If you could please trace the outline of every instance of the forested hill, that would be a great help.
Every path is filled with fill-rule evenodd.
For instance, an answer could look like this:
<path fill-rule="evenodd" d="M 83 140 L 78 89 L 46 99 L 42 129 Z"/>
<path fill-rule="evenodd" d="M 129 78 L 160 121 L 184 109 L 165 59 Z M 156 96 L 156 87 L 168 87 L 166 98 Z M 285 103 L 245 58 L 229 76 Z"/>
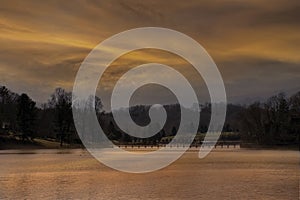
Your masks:
<path fill-rule="evenodd" d="M 77 135 L 72 116 L 72 94 L 61 88 L 57 88 L 49 97 L 49 100 L 43 104 L 41 108 L 37 107 L 35 102 L 26 94 L 16 94 L 4 86 L 0 86 L 0 134 L 5 136 L 16 137 L 24 141 L 28 141 L 34 138 L 44 138 L 49 140 L 58 142 L 62 145 L 65 143 L 81 143 Z M 247 106 L 228 104 L 227 109 L 226 119 L 223 130 L 225 132 L 230 132 L 238 134 L 244 144 L 253 145 L 298 145 L 300 132 L 300 92 L 299 92 L 287 98 L 283 93 L 270 97 L 266 102 L 256 102 Z M 120 143 L 129 143 L 136 140 L 136 138 L 131 137 L 118 128 L 114 121 L 111 113 L 103 111 L 100 97 L 96 97 L 96 112 L 101 126 L 109 138 L 114 141 Z M 160 142 L 161 138 L 175 135 L 178 129 L 180 122 L 180 105 L 164 105 L 167 115 L 167 119 L 166 123 L 161 131 L 147 141 L 154 143 Z M 139 125 L 147 125 L 150 121 L 148 114 L 150 106 L 144 105 L 140 105 L 129 108 L 132 119 Z M 198 133 L 206 133 L 209 124 L 211 113 L 211 106 L 209 103 L 201 105 L 200 120 L 199 124 L 192 124 L 193 127 L 198 125 Z M 191 110 L 189 112 L 196 112 Z"/>

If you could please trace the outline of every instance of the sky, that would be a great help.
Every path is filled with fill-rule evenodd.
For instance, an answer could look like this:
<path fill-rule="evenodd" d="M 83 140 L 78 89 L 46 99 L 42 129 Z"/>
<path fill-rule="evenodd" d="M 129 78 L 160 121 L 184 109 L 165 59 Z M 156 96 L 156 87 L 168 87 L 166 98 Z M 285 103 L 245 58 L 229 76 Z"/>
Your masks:
<path fill-rule="evenodd" d="M 203 46 L 216 63 L 223 78 L 229 102 L 242 104 L 264 99 L 279 92 L 290 94 L 300 90 L 300 0 L 275 0 L 271 1 L 257 0 L 231 0 L 181 1 L 175 2 L 170 0 L 160 1 L 112 1 L 80 0 L 68 1 L 2 0 L 0 6 L 0 85 L 4 85 L 13 91 L 20 93 L 25 92 L 39 103 L 46 102 L 52 92 L 58 87 L 71 91 L 80 65 L 88 54 L 97 44 L 115 34 L 129 29 L 141 27 L 163 27 L 179 31 L 193 38 Z M 207 101 L 207 89 L 202 79 L 185 60 L 169 52 L 163 52 L 159 50 L 150 49 L 148 50 L 131 52 L 115 60 L 102 77 L 98 87 L 99 96 L 105 101 L 109 101 L 111 90 L 118 79 L 128 70 L 136 66 L 149 62 L 156 62 L 169 65 L 181 73 L 190 80 L 197 93 L 199 99 Z M 151 87 L 144 86 L 134 95 L 136 104 L 143 101 L 150 102 L 161 101 L 167 103 L 173 95 L 164 88 L 155 86 Z"/>

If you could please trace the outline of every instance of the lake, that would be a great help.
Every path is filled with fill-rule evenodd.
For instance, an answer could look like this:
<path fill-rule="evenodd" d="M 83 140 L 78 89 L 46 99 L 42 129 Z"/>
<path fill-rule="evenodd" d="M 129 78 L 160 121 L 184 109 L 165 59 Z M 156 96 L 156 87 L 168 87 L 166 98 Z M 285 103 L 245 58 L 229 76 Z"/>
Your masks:
<path fill-rule="evenodd" d="M 145 174 L 129 174 L 110 169 L 97 161 L 84 150 L 79 149 L 73 150 L 0 150 L 0 158 L 1 162 L 0 169 L 0 199 L 208 199 L 212 200 L 219 199 L 279 199 L 283 200 L 288 199 L 294 200 L 299 198 L 299 151 L 262 150 L 222 149 L 217 148 L 204 159 L 199 159 L 196 151 L 188 151 L 176 162 L 161 170 Z"/>

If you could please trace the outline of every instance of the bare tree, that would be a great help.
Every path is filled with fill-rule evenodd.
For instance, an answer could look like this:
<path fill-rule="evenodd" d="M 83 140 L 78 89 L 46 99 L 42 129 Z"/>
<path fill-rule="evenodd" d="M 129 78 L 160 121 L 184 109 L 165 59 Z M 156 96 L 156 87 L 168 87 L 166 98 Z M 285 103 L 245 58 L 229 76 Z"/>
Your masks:
<path fill-rule="evenodd" d="M 57 132 L 57 137 L 59 138 L 60 142 L 60 146 L 63 146 L 63 142 L 64 142 L 66 138 L 70 133 L 71 126 L 73 122 L 72 115 L 72 101 L 71 103 L 72 96 L 70 92 L 66 92 L 65 90 L 61 88 L 56 88 L 55 91 L 51 96 L 48 102 L 49 107 L 53 109 L 54 109 L 54 118 L 55 132 Z"/>

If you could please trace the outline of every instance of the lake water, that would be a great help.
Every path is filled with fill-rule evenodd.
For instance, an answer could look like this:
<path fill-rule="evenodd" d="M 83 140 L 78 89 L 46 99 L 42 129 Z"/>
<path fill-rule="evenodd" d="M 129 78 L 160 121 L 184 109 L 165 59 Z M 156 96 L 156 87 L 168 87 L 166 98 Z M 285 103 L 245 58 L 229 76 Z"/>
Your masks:
<path fill-rule="evenodd" d="M 93 158 L 85 150 L 46 150 L 18 151 L 14 150 L 0 151 L 0 199 L 208 199 L 212 200 L 217 199 L 278 199 L 282 200 L 289 199 L 294 200 L 299 198 L 299 152 L 293 151 L 249 150 L 235 149 L 216 149 L 203 159 L 198 159 L 196 151 L 190 151 L 177 161 L 164 169 L 155 172 L 144 174 L 132 174 L 115 171 L 103 165 Z"/>

